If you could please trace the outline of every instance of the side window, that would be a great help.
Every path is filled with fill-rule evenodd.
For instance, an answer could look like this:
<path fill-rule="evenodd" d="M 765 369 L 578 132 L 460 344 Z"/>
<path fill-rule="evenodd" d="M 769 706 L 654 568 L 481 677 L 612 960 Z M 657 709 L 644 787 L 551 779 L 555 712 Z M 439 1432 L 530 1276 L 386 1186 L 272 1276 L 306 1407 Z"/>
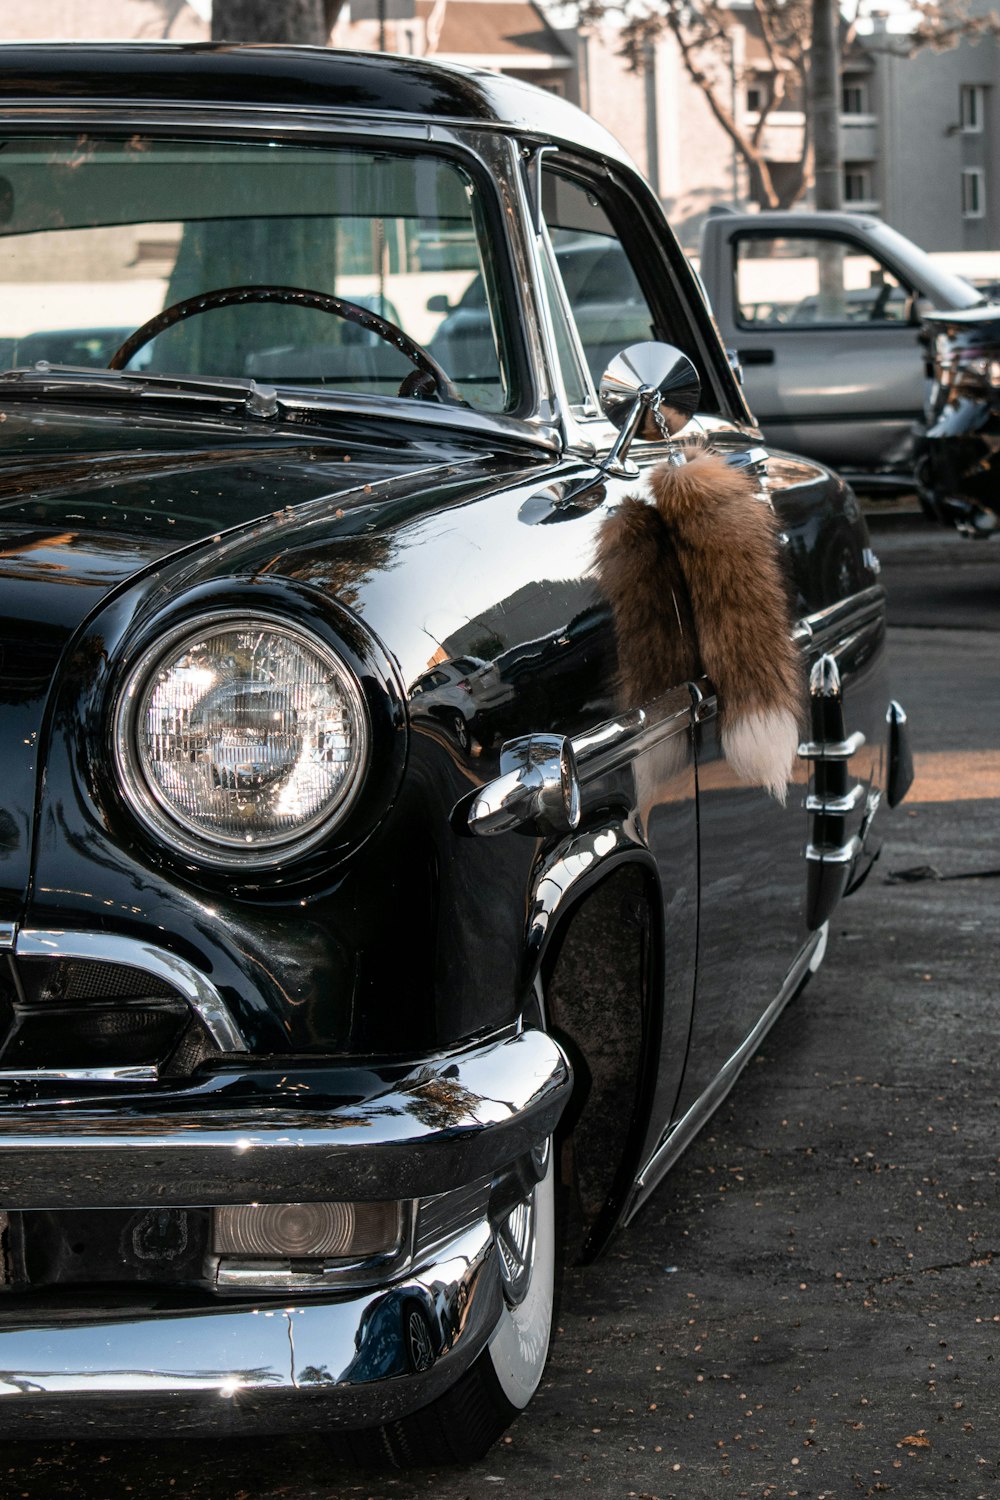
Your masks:
<path fill-rule="evenodd" d="M 542 170 L 543 214 L 554 252 L 555 263 L 595 389 L 612 358 L 628 345 L 653 338 L 653 316 L 626 251 L 609 218 L 592 190 L 573 178 L 549 167 Z M 565 353 L 559 350 L 568 385 L 572 384 L 572 370 L 567 370 Z"/>
<path fill-rule="evenodd" d="M 736 290 L 739 321 L 746 327 L 802 326 L 816 323 L 828 326 L 906 322 L 910 313 L 908 291 L 882 262 L 848 239 L 755 235 L 736 239 Z"/>

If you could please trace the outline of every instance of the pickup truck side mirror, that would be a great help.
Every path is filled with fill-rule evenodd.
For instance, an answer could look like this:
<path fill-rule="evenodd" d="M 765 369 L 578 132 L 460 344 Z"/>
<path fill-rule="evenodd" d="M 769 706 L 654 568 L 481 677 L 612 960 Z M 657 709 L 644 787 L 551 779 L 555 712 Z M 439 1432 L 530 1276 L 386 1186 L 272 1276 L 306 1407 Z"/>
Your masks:
<path fill-rule="evenodd" d="M 693 363 L 683 352 L 671 345 L 651 341 L 631 345 L 614 358 L 605 371 L 599 386 L 599 402 L 604 413 L 620 432 L 604 468 L 607 473 L 634 478 L 635 466 L 626 464 L 626 455 L 633 439 L 637 436 L 653 440 L 672 438 L 697 411 L 701 394 L 700 379 Z"/>

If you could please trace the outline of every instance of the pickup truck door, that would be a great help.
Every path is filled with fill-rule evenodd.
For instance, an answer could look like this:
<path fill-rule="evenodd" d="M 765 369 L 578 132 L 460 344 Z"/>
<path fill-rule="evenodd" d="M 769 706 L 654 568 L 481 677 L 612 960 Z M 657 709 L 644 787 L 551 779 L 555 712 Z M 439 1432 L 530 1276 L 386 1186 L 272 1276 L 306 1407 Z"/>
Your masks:
<path fill-rule="evenodd" d="M 770 443 L 846 469 L 906 468 L 910 433 L 923 405 L 924 366 L 914 314 L 913 288 L 861 238 L 813 227 L 793 232 L 781 229 L 735 229 L 724 234 L 716 267 L 724 273 L 711 297 L 742 362 L 747 401 Z"/>

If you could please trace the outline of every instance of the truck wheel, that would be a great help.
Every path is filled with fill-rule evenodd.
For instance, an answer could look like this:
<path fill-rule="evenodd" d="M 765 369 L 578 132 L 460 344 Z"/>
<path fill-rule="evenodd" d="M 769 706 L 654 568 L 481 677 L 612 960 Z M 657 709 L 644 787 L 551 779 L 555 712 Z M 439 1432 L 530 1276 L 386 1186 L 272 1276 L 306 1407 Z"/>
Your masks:
<path fill-rule="evenodd" d="M 497 1237 L 505 1305 L 501 1319 L 487 1347 L 454 1386 L 421 1410 L 377 1428 L 331 1435 L 330 1443 L 340 1459 L 364 1467 L 406 1467 L 472 1463 L 482 1458 L 531 1398 L 540 1381 L 547 1356 L 552 1320 L 555 1256 L 554 1152 L 548 1140 L 543 1149 L 544 1174 L 526 1203 L 515 1208 L 499 1226 Z"/>

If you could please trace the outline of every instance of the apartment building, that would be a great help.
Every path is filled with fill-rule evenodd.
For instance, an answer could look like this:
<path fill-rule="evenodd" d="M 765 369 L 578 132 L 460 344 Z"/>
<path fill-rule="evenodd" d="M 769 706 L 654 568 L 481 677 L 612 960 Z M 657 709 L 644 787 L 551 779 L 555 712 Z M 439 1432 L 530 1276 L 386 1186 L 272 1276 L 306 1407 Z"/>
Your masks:
<path fill-rule="evenodd" d="M 331 39 L 335 45 L 413 54 L 494 69 L 561 94 L 593 115 L 621 140 L 662 200 L 683 243 L 695 247 L 702 221 L 712 204 L 728 202 L 750 207 L 759 196 L 745 164 L 713 114 L 703 92 L 689 78 L 673 40 L 667 34 L 648 45 L 640 71 L 631 71 L 621 53 L 621 34 L 612 24 L 579 27 L 571 6 L 543 0 L 347 0 Z M 1000 247 L 1000 41 L 989 36 L 945 50 L 906 55 L 904 38 L 887 32 L 885 18 L 876 16 L 873 33 L 856 39 L 843 61 L 841 133 L 844 206 L 877 213 L 931 251 L 985 251 Z M 208 38 L 203 0 L 38 0 L 32 8 L 3 6 L 0 33 L 5 39 L 134 37 L 188 41 Z M 721 101 L 744 128 L 751 130 L 770 101 L 775 79 L 751 0 L 732 0 L 730 42 L 707 62 Z M 783 192 L 798 171 L 804 128 L 803 100 L 792 91 L 768 115 L 760 143 L 775 188 Z M 988 10 L 993 0 L 972 0 L 973 13 Z"/>

